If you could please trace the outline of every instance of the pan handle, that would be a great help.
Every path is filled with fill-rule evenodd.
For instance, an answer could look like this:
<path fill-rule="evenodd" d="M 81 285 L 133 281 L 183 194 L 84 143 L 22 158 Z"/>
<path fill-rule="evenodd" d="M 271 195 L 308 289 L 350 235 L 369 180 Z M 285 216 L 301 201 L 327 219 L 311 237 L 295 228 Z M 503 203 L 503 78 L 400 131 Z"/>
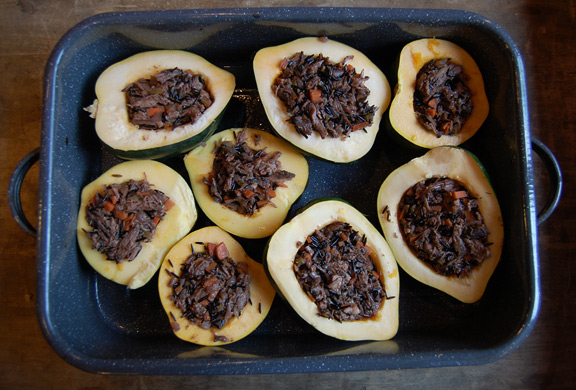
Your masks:
<path fill-rule="evenodd" d="M 538 224 L 541 224 L 550 217 L 557 207 L 559 203 L 562 191 L 563 184 L 562 173 L 558 161 L 550 149 L 540 141 L 534 138 L 531 139 L 532 149 L 540 157 L 544 164 L 549 176 L 551 189 L 546 203 L 537 215 L 537 220 Z"/>
<path fill-rule="evenodd" d="M 22 229 L 28 234 L 33 237 L 36 237 L 37 233 L 36 229 L 26 217 L 22 208 L 20 194 L 23 180 L 30 168 L 39 160 L 40 154 L 40 148 L 36 148 L 25 156 L 19 163 L 12 174 L 9 184 L 8 191 L 8 198 L 10 209 L 15 220 Z"/>

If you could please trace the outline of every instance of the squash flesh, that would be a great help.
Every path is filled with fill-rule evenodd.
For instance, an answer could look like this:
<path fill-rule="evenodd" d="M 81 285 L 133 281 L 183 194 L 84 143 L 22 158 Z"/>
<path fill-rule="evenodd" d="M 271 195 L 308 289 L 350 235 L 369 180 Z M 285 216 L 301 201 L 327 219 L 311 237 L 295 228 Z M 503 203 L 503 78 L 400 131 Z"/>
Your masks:
<path fill-rule="evenodd" d="M 437 39 L 422 39 L 410 43 L 403 48 L 400 55 L 398 69 L 398 79 L 393 100 L 390 106 L 389 116 L 392 127 L 403 137 L 410 142 L 420 147 L 429 148 L 446 145 L 459 145 L 473 136 L 487 118 L 489 110 L 489 104 L 484 88 L 483 78 L 478 66 L 472 57 L 460 47 L 448 41 Z M 413 98 L 417 74 L 424 64 L 432 59 L 448 58 L 454 63 L 463 67 L 463 72 L 468 78 L 465 82 L 472 92 L 472 103 L 474 107 L 471 115 L 467 119 L 459 133 L 452 135 L 446 135 L 439 137 L 424 128 L 418 121 L 414 111 Z"/>
<path fill-rule="evenodd" d="M 381 227 L 399 265 L 410 275 L 421 282 L 444 292 L 465 303 L 473 303 L 480 299 L 484 293 L 487 284 L 499 261 L 503 245 L 503 221 L 498 201 L 482 168 L 470 154 L 462 149 L 453 147 L 439 147 L 431 150 L 425 155 L 415 159 L 393 171 L 382 184 L 378 194 L 377 207 Z M 404 241 L 398 222 L 398 204 L 405 191 L 418 182 L 431 177 L 448 177 L 463 183 L 474 197 L 478 199 L 480 211 L 489 230 L 490 257 L 486 259 L 466 277 L 446 276 L 438 274 L 428 265 L 418 259 Z"/>
<path fill-rule="evenodd" d="M 326 200 L 314 204 L 277 230 L 269 241 L 266 257 L 267 269 L 279 291 L 297 313 L 307 322 L 322 333 L 343 340 L 388 340 L 396 334 L 398 326 L 399 276 L 394 256 L 384 239 L 365 217 L 351 206 L 339 200 Z M 304 242 L 310 234 L 334 221 L 348 222 L 354 230 L 366 235 L 367 243 L 374 251 L 372 258 L 385 288 L 388 299 L 383 301 L 380 309 L 375 316 L 363 320 L 339 322 L 335 320 L 319 316 L 316 304 L 305 294 L 298 281 L 293 270 L 294 259 L 298 250 L 297 242 Z"/>
<path fill-rule="evenodd" d="M 229 344 L 245 337 L 255 330 L 266 317 L 271 307 L 274 298 L 275 292 L 266 275 L 263 266 L 248 256 L 240 244 L 227 233 L 218 227 L 213 226 L 200 229 L 189 234 L 177 243 L 165 256 L 159 276 L 158 287 L 161 301 L 176 336 L 183 340 L 197 344 L 208 346 Z M 170 298 L 172 294 L 172 288 L 169 284 L 171 277 L 167 271 L 179 274 L 181 266 L 191 254 L 191 245 L 195 252 L 201 252 L 205 250 L 201 242 L 205 243 L 210 242 L 217 244 L 224 241 L 232 259 L 237 263 L 242 262 L 248 263 L 248 272 L 251 276 L 250 291 L 250 302 L 245 306 L 240 316 L 232 319 L 220 329 L 203 329 L 199 326 L 191 323 L 185 318 L 181 318 L 182 313 Z M 214 340 L 215 335 L 222 336 L 228 340 Z"/>
<path fill-rule="evenodd" d="M 225 108 L 233 94 L 236 80 L 232 74 L 217 67 L 201 57 L 189 52 L 174 50 L 157 50 L 138 54 L 112 65 L 103 72 L 97 80 L 95 88 L 97 100 L 94 105 L 96 122 L 96 132 L 101 141 L 123 158 L 138 158 L 138 151 L 156 150 L 153 156 L 143 153 L 146 158 L 158 158 L 180 153 L 189 150 L 203 139 L 197 139 L 191 144 L 186 141 L 208 129 L 212 131 L 211 124 L 216 121 Z M 214 99 L 213 103 L 195 123 L 179 126 L 170 131 L 162 131 L 140 129 L 129 121 L 125 95 L 121 89 L 140 78 L 149 78 L 163 70 L 177 67 L 202 75 Z"/>
<path fill-rule="evenodd" d="M 305 158 L 296 150 L 280 139 L 264 131 L 253 129 L 238 129 L 221 131 L 214 135 L 207 141 L 205 146 L 199 146 L 187 154 L 184 159 L 185 165 L 189 174 L 192 188 L 198 204 L 211 221 L 232 234 L 247 238 L 260 238 L 269 236 L 283 223 L 292 204 L 303 192 L 308 180 L 308 164 Z M 267 205 L 259 209 L 251 216 L 239 214 L 223 205 L 215 202 L 209 193 L 208 186 L 203 182 L 203 178 L 208 176 L 212 169 L 214 158 L 214 150 L 217 144 L 224 141 L 236 142 L 234 133 L 239 134 L 242 130 L 246 131 L 245 142 L 253 149 L 257 150 L 265 148 L 268 154 L 279 150 L 282 154 L 279 159 L 282 165 L 282 169 L 294 173 L 295 177 L 285 182 L 287 187 L 279 187 L 275 190 L 276 195 L 272 200 L 275 206 Z M 261 139 L 257 145 L 254 141 L 254 135 L 258 135 Z"/>
<path fill-rule="evenodd" d="M 81 251 L 90 265 L 100 274 L 106 278 L 132 289 L 138 288 L 147 283 L 158 269 L 164 255 L 169 248 L 192 229 L 197 217 L 194 198 L 191 189 L 185 181 L 178 173 L 162 163 L 148 160 L 130 161 L 114 166 L 84 188 L 81 195 L 81 206 L 78 214 L 77 229 L 77 238 Z M 136 258 L 129 262 L 125 261 L 118 264 L 114 261 L 106 260 L 106 255 L 92 248 L 92 242 L 84 232 L 92 230 L 86 220 L 86 206 L 95 193 L 101 190 L 104 185 L 124 182 L 130 179 L 141 180 L 146 178 L 153 188 L 163 192 L 176 204 L 166 214 L 164 218 L 157 226 L 154 238 L 149 242 L 143 243 L 142 248 Z"/>
<path fill-rule="evenodd" d="M 257 52 L 254 59 L 254 70 L 258 89 L 266 114 L 276 132 L 283 138 L 305 152 L 330 161 L 344 163 L 356 160 L 363 156 L 371 149 L 378 131 L 382 115 L 389 106 L 391 94 L 389 84 L 384 74 L 363 54 L 359 51 L 336 41 L 308 37 L 303 38 L 278 46 L 264 48 Z M 373 119 L 373 124 L 364 131 L 354 131 L 344 140 L 327 137 L 323 139 L 315 132 L 306 139 L 297 132 L 292 124 L 288 121 L 289 117 L 282 102 L 274 93 L 271 87 L 275 79 L 280 73 L 280 63 L 284 58 L 288 58 L 301 50 L 306 55 L 317 55 L 321 53 L 335 63 L 340 62 L 347 56 L 353 54 L 354 58 L 346 62 L 355 68 L 358 73 L 364 71 L 365 76 L 369 77 L 365 84 L 371 92 L 368 98 L 368 104 L 378 107 Z"/>

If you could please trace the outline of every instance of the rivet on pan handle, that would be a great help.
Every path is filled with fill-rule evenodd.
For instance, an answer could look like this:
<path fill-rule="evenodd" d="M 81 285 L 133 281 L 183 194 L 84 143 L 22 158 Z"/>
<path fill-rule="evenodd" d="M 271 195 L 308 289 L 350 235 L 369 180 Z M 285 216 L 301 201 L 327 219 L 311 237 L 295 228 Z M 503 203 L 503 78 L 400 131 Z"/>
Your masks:
<path fill-rule="evenodd" d="M 558 162 L 556 158 L 549 148 L 539 140 L 532 138 L 532 150 L 537 153 L 542 160 L 548 173 L 551 185 L 551 190 L 546 203 L 540 211 L 539 211 L 537 216 L 538 224 L 540 224 L 547 220 L 557 207 L 560 200 L 562 190 L 563 182 L 561 170 Z"/>
<path fill-rule="evenodd" d="M 39 160 L 40 154 L 40 148 L 37 148 L 26 155 L 19 163 L 12 174 L 8 189 L 8 198 L 10 209 L 15 220 L 22 229 L 28 234 L 33 237 L 36 237 L 37 233 L 36 229 L 29 221 L 25 215 L 21 203 L 20 193 L 23 180 L 30 168 Z"/>

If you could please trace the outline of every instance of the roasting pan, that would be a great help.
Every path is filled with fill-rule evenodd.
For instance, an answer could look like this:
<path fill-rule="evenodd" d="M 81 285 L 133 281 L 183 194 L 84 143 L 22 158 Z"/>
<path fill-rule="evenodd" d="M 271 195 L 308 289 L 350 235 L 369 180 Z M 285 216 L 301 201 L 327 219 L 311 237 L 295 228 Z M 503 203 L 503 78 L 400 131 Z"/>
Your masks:
<path fill-rule="evenodd" d="M 251 374 L 393 369 L 482 364 L 505 357 L 527 338 L 536 321 L 540 299 L 537 242 L 537 223 L 550 215 L 558 202 L 562 182 L 558 163 L 547 147 L 531 137 L 523 62 L 515 44 L 503 29 L 483 16 L 464 11 L 364 8 L 270 8 L 111 13 L 94 16 L 75 26 L 58 42 L 46 66 L 41 147 L 21 161 L 10 184 L 10 204 L 15 217 L 21 226 L 37 237 L 37 311 L 40 325 L 49 343 L 63 359 L 84 370 L 101 373 L 146 374 Z M 399 333 L 391 340 L 379 342 L 346 342 L 324 336 L 303 322 L 278 296 L 268 317 L 254 333 L 238 342 L 218 348 L 202 347 L 181 341 L 173 335 L 158 298 L 156 278 L 141 289 L 130 291 L 97 275 L 84 260 L 76 242 L 76 220 L 82 188 L 119 160 L 100 145 L 94 130 L 94 122 L 83 109 L 95 99 L 94 87 L 97 77 L 108 66 L 138 52 L 156 49 L 179 49 L 192 51 L 235 74 L 237 82 L 235 94 L 220 125 L 220 129 L 246 126 L 271 130 L 256 92 L 251 60 L 258 49 L 302 37 L 324 35 L 359 49 L 384 71 L 393 88 L 395 80 L 394 62 L 405 43 L 424 37 L 437 37 L 453 41 L 468 51 L 476 60 L 484 76 L 491 111 L 482 129 L 463 146 L 477 155 L 487 169 L 501 205 L 505 229 L 505 243 L 502 258 L 480 302 L 466 305 L 401 273 Z M 375 201 L 380 184 L 393 169 L 424 153 L 396 144 L 382 128 L 371 151 L 361 160 L 348 164 L 333 164 L 308 157 L 311 178 L 305 192 L 287 216 L 310 201 L 325 196 L 341 197 L 363 212 L 379 230 Z M 39 216 L 37 233 L 22 214 L 17 195 L 23 174 L 38 157 L 40 161 Z M 543 157 L 554 177 L 551 200 L 537 211 L 533 178 L 533 150 Z M 265 240 L 242 240 L 251 256 L 260 261 Z M 180 156 L 164 161 L 189 180 Z M 201 212 L 195 228 L 211 224 Z"/>

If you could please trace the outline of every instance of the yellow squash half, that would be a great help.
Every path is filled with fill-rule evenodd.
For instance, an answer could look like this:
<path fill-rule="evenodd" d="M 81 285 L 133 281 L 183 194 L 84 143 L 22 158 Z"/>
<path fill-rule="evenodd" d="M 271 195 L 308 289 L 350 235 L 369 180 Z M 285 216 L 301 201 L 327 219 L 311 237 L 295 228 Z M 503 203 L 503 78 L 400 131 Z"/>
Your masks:
<path fill-rule="evenodd" d="M 481 298 L 501 256 L 504 238 L 503 221 L 498 201 L 484 170 L 475 157 L 463 149 L 455 147 L 438 147 L 398 168 L 389 175 L 382 184 L 378 194 L 377 205 L 378 214 L 383 232 L 392 250 L 399 265 L 410 275 L 419 281 L 446 293 L 465 303 L 475 302 Z M 405 192 L 415 184 L 430 177 L 447 177 L 463 183 L 471 194 L 477 198 L 484 222 L 490 233 L 488 237 L 489 247 L 491 255 L 486 259 L 466 277 L 446 276 L 437 273 L 428 265 L 418 258 L 404 240 L 398 220 L 398 205 Z"/>
<path fill-rule="evenodd" d="M 268 118 L 277 134 L 305 152 L 323 159 L 335 162 L 345 163 L 357 160 L 366 154 L 371 148 L 378 132 L 381 119 L 389 104 L 391 95 L 390 88 L 387 78 L 374 63 L 361 52 L 347 45 L 328 39 L 312 37 L 305 37 L 282 45 L 264 48 L 256 53 L 253 64 L 259 94 Z M 327 137 L 323 139 L 315 132 L 307 138 L 298 133 L 289 121 L 289 116 L 282 101 L 276 96 L 272 89 L 272 85 L 281 71 L 280 65 L 283 60 L 301 51 L 306 55 L 317 55 L 321 54 L 335 63 L 341 62 L 348 56 L 354 57 L 345 63 L 353 66 L 357 73 L 363 72 L 368 78 L 365 84 L 371 92 L 368 98 L 368 104 L 378 108 L 374 115 L 372 125 L 363 130 L 352 132 L 349 137 L 343 139 Z"/>
<path fill-rule="evenodd" d="M 124 162 L 111 168 L 85 187 L 81 194 L 81 202 L 77 224 L 77 240 L 83 254 L 91 266 L 100 274 L 106 278 L 132 289 L 138 288 L 146 284 L 152 277 L 158 269 L 165 254 L 173 245 L 191 230 L 198 217 L 192 192 L 188 184 L 176 171 L 164 164 L 150 160 Z M 121 183 L 132 179 L 141 181 L 146 178 L 152 188 L 163 192 L 174 202 L 174 206 L 167 212 L 163 220 L 158 224 L 152 241 L 143 243 L 142 248 L 137 256 L 131 261 L 124 261 L 120 263 L 106 259 L 106 255 L 92 248 L 92 243 L 84 231 L 92 231 L 86 220 L 86 207 L 96 193 L 102 190 L 103 186 L 115 183 Z"/>
<path fill-rule="evenodd" d="M 308 164 L 304 156 L 281 139 L 269 133 L 259 130 L 247 128 L 245 129 L 230 129 L 216 133 L 203 145 L 199 146 L 187 154 L 184 159 L 185 165 L 190 177 L 191 185 L 198 204 L 210 220 L 231 234 L 246 238 L 261 238 L 269 236 L 283 223 L 292 204 L 304 192 L 308 179 Z M 250 148 L 257 150 L 266 148 L 266 153 L 281 152 L 279 159 L 282 165 L 282 169 L 293 173 L 297 176 L 285 182 L 286 188 L 278 187 L 273 201 L 275 206 L 267 205 L 259 209 L 252 215 L 243 215 L 226 207 L 220 203 L 216 203 L 209 193 L 208 186 L 203 182 L 203 178 L 208 176 L 212 169 L 215 156 L 213 152 L 218 144 L 224 141 L 235 142 L 236 135 L 245 130 L 245 141 Z"/>
<path fill-rule="evenodd" d="M 89 109 L 96 120 L 96 132 L 101 141 L 118 156 L 125 159 L 156 159 L 176 155 L 189 150 L 207 138 L 215 131 L 221 115 L 233 94 L 235 86 L 235 77 L 230 73 L 214 65 L 198 55 L 189 52 L 176 50 L 158 50 L 136 54 L 107 68 L 97 80 L 95 88 L 97 100 Z M 177 127 L 169 131 L 141 129 L 131 123 L 128 116 L 125 93 L 121 91 L 128 85 L 142 78 L 146 79 L 164 70 L 175 68 L 191 71 L 202 76 L 214 100 L 213 104 L 193 123 Z"/>
<path fill-rule="evenodd" d="M 166 255 L 159 274 L 158 285 L 160 299 L 176 336 L 183 340 L 201 345 L 209 346 L 229 344 L 245 337 L 258 327 L 266 317 L 271 307 L 275 294 L 275 290 L 269 282 L 262 265 L 249 257 L 239 243 L 230 235 L 218 227 L 211 226 L 192 232 L 176 244 Z M 173 290 L 169 283 L 172 277 L 168 272 L 180 275 L 181 266 L 192 253 L 191 246 L 193 246 L 195 253 L 205 251 L 203 243 L 210 243 L 218 244 L 223 242 L 226 246 L 230 256 L 236 263 L 243 262 L 248 265 L 248 272 L 251 278 L 250 287 L 250 301 L 243 309 L 240 317 L 235 317 L 220 329 L 213 328 L 205 329 L 193 324 L 186 318 L 182 318 L 182 313 L 171 298 Z"/>
<path fill-rule="evenodd" d="M 336 199 L 326 199 L 314 203 L 276 231 L 268 243 L 265 262 L 268 271 L 277 289 L 291 306 L 305 321 L 324 334 L 343 340 L 386 340 L 394 337 L 398 330 L 399 284 L 399 275 L 395 259 L 386 241 L 363 214 L 344 201 Z M 375 316 L 361 320 L 340 322 L 318 315 L 318 309 L 315 302 L 304 292 L 298 281 L 293 268 L 295 258 L 300 245 L 314 232 L 336 221 L 347 222 L 357 232 L 366 236 L 366 245 L 374 249 L 371 257 L 389 298 L 382 301 L 382 305 Z"/>
<path fill-rule="evenodd" d="M 403 48 L 400 55 L 398 67 L 398 78 L 393 100 L 390 106 L 389 114 L 391 125 L 396 132 L 411 143 L 424 148 L 431 148 L 444 145 L 459 145 L 474 135 L 484 122 L 488 115 L 489 105 L 485 91 L 483 78 L 479 68 L 474 60 L 464 49 L 449 41 L 437 39 L 421 39 L 410 43 Z M 419 123 L 415 114 L 413 100 L 417 75 L 419 71 L 429 60 L 448 58 L 454 63 L 462 66 L 464 74 L 468 77 L 466 83 L 472 94 L 473 111 L 464 124 L 460 132 L 454 135 L 445 135 L 438 137 L 433 133 L 427 130 Z"/>

